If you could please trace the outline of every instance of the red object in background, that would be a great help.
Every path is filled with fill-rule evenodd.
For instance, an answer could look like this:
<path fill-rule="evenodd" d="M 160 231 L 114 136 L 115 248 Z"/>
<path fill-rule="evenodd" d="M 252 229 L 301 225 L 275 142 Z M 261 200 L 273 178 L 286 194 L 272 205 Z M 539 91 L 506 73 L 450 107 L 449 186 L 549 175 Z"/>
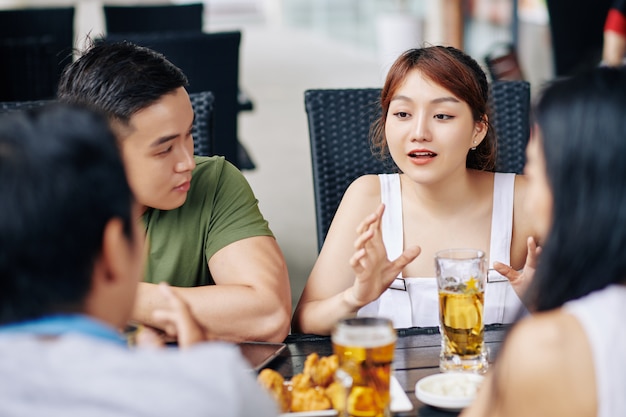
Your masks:
<path fill-rule="evenodd" d="M 626 16 L 616 9 L 612 8 L 608 13 L 604 28 L 605 31 L 612 31 L 617 33 L 623 36 L 626 36 Z"/>

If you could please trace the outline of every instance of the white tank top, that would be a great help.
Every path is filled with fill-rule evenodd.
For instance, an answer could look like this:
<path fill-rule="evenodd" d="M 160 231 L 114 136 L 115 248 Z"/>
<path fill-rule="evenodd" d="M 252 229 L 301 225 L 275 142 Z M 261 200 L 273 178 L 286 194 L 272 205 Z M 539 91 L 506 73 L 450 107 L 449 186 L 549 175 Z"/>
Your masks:
<path fill-rule="evenodd" d="M 402 279 L 397 279 L 378 299 L 359 309 L 358 316 L 374 316 L 387 317 L 393 320 L 395 328 L 422 327 L 439 326 L 439 311 L 437 286 L 435 277 L 406 277 Z M 515 174 L 495 173 L 491 234 L 488 266 L 491 268 L 494 260 L 510 265 L 510 250 L 512 233 L 514 188 Z M 379 174 L 381 189 L 381 200 L 386 206 L 382 221 L 382 235 L 389 259 L 396 259 L 403 252 L 403 220 L 401 187 L 399 174 Z M 486 324 L 513 322 L 525 308 L 506 278 L 490 269 L 485 292 L 485 303 L 484 320 Z"/>
<path fill-rule="evenodd" d="M 590 343 L 596 380 L 596 389 L 598 409 L 596 417 L 605 417 L 626 416 L 626 331 L 624 327 L 624 319 L 626 315 L 626 285 L 611 285 L 601 290 L 596 291 L 582 298 L 568 302 L 564 306 L 565 310 L 575 316 L 582 326 Z"/>

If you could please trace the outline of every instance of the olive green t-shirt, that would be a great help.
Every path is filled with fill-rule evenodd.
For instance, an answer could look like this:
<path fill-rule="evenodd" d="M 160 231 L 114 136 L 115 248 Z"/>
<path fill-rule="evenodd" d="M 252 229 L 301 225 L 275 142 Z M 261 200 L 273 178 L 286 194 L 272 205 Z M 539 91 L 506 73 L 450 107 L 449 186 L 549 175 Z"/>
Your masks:
<path fill-rule="evenodd" d="M 236 241 L 255 236 L 273 236 L 267 222 L 263 217 L 258 207 L 258 203 L 247 181 L 240 171 L 222 157 L 196 157 L 196 163 L 186 201 L 181 207 L 171 210 L 148 209 L 143 217 L 146 227 L 149 249 L 144 281 L 154 283 L 165 281 L 174 286 L 188 287 L 215 284 L 208 268 L 208 261 L 217 251 Z"/>

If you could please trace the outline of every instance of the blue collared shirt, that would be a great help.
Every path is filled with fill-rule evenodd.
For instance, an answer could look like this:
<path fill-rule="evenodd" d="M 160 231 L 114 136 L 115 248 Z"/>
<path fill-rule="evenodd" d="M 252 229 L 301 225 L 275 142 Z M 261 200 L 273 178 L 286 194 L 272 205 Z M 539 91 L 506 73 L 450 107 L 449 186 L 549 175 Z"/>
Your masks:
<path fill-rule="evenodd" d="M 127 346 L 126 342 L 122 335 L 109 326 L 97 320 L 86 315 L 76 314 L 59 314 L 22 322 L 8 324 L 0 327 L 0 334 L 14 333 L 57 336 L 72 333 L 77 333 L 112 342 Z"/>

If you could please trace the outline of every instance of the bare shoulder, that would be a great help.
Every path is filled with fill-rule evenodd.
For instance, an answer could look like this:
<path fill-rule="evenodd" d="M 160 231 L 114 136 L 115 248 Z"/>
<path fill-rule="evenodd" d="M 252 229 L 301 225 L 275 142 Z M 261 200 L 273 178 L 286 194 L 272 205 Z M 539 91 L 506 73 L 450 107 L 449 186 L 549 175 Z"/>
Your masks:
<path fill-rule="evenodd" d="M 518 359 L 522 361 L 528 361 L 527 364 L 519 365 L 519 361 L 517 360 L 511 365 L 526 368 L 527 366 L 536 367 L 543 367 L 544 364 L 555 364 L 554 360 L 561 356 L 563 345 L 567 342 L 570 335 L 560 326 L 565 322 L 564 315 L 560 312 L 552 311 L 554 312 L 538 313 L 517 323 L 513 328 L 508 336 L 504 348 L 503 355 L 514 356 L 520 352 L 527 352 L 529 355 L 522 355 Z"/>
<path fill-rule="evenodd" d="M 339 212 L 347 209 L 354 214 L 363 214 L 373 212 L 381 202 L 380 185 L 377 175 L 365 175 L 358 178 L 352 182 L 344 194 L 339 207 Z"/>
<path fill-rule="evenodd" d="M 350 256 L 353 250 L 352 245 L 355 238 L 355 234 L 356 226 L 368 215 L 374 212 L 381 202 L 379 181 L 377 175 L 366 175 L 358 178 L 352 182 L 344 194 L 331 224 L 325 243 L 338 242 L 342 247 L 349 241 Z M 346 253 L 345 259 L 350 258 Z"/>
<path fill-rule="evenodd" d="M 553 372 L 557 375 L 562 375 L 561 371 L 571 365 L 570 358 L 575 357 L 580 361 L 585 349 L 581 349 L 582 345 L 588 344 L 585 334 L 580 324 L 574 317 L 561 308 L 553 311 L 536 314 L 519 322 L 512 330 L 505 344 L 503 354 L 503 360 L 516 358 L 508 365 L 518 367 L 521 373 L 548 373 Z"/>
<path fill-rule="evenodd" d="M 499 391 L 500 405 L 504 415 L 549 415 L 594 416 L 596 408 L 595 383 L 591 350 L 583 330 L 577 320 L 562 309 L 537 314 L 518 323 L 512 330 L 506 341 L 494 370 L 494 384 Z"/>
<path fill-rule="evenodd" d="M 378 176 L 373 174 L 370 174 L 361 176 L 353 181 L 350 185 L 346 191 L 346 195 L 358 195 L 364 198 L 376 198 L 380 201 L 380 184 Z"/>

